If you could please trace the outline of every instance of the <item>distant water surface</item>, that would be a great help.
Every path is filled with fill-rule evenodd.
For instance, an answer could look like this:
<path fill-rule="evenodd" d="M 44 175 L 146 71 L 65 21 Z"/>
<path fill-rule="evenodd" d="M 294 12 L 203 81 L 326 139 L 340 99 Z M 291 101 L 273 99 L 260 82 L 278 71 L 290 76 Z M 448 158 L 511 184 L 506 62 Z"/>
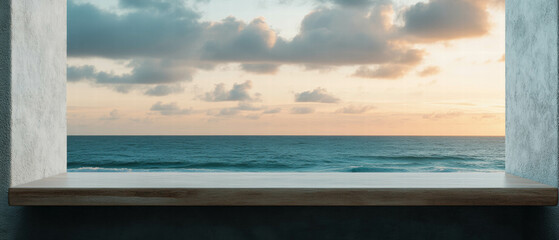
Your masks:
<path fill-rule="evenodd" d="M 504 137 L 415 137 L 393 136 L 68 136 L 68 171 L 134 171 L 199 172 L 225 171 L 238 172 L 284 172 L 288 171 L 303 172 L 487 172 L 504 171 Z"/>

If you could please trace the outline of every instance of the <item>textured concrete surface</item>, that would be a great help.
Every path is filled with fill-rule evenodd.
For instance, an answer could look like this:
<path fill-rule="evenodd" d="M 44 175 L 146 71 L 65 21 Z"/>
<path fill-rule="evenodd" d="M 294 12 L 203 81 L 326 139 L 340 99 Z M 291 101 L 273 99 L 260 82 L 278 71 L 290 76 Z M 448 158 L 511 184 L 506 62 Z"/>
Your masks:
<path fill-rule="evenodd" d="M 53 175 L 66 171 L 66 6 L 66 0 L 12 0 L 11 53 L 11 105 L 11 156 L 15 161 L 11 161 L 11 184 L 16 185 Z"/>
<path fill-rule="evenodd" d="M 559 81 L 558 66 L 558 1 L 540 0 L 506 0 L 506 7 L 506 112 L 506 171 L 515 175 L 538 181 L 553 186 L 558 186 L 559 173 L 558 136 L 558 85 Z M 559 208 L 554 207 L 525 209 L 524 218 L 530 222 L 522 227 L 531 234 L 531 239 L 559 239 Z"/>
<path fill-rule="evenodd" d="M 6 203 L 7 199 L 7 193 L 10 182 L 10 116 L 10 71 L 11 47 L 10 36 L 11 28 L 10 1 L 6 2 L 0 2 L 0 202 L 0 229 L 0 239 L 5 238 L 14 227 L 8 219 L 13 218 L 13 214 L 15 210 L 9 208 Z"/>
<path fill-rule="evenodd" d="M 558 2 L 546 0 L 507 0 L 506 73 L 506 171 L 516 175 L 532 179 L 549 185 L 558 186 L 558 107 L 557 103 L 558 91 Z"/>
<path fill-rule="evenodd" d="M 62 142 L 53 143 L 48 137 L 60 137 L 52 129 L 64 127 L 56 124 L 65 110 L 62 101 L 47 110 L 41 109 L 33 104 L 46 107 L 45 103 L 55 104 L 63 98 L 64 92 L 53 87 L 64 87 L 57 77 L 66 65 L 48 57 L 65 52 L 61 37 L 53 33 L 65 22 L 65 0 L 13 0 L 14 28 L 10 28 L 10 1 L 0 1 L 0 202 L 0 239 L 263 239 L 512 239 L 559 239 L 559 220 L 557 208 L 525 207 L 504 208 L 500 207 L 248 207 L 34 207 L 21 208 L 8 207 L 6 191 L 10 184 L 23 182 L 61 171 L 60 159 L 47 157 L 63 154 L 60 149 Z M 516 82 L 507 85 L 508 116 L 507 129 L 507 139 L 507 171 L 550 184 L 557 185 L 557 1 L 541 0 L 507 0 L 507 77 L 516 77 Z M 40 81 L 35 86 L 32 79 L 38 80 L 40 75 L 43 80 L 55 81 L 50 85 Z M 516 112 L 509 113 L 511 104 L 520 104 Z M 10 41 L 10 29 L 16 29 L 15 40 Z M 10 104 L 21 106 L 25 109 L 11 109 L 15 113 L 10 113 Z M 15 84 L 12 91 L 10 85 L 16 78 L 24 82 Z M 10 151 L 10 142 L 18 142 L 14 149 Z M 18 64 L 10 73 L 11 63 Z M 15 127 L 9 128 L 13 118 Z M 45 72 L 45 78 L 36 72 Z M 28 115 L 36 120 L 24 119 Z M 517 136 L 518 140 L 511 141 L 513 136 Z"/>

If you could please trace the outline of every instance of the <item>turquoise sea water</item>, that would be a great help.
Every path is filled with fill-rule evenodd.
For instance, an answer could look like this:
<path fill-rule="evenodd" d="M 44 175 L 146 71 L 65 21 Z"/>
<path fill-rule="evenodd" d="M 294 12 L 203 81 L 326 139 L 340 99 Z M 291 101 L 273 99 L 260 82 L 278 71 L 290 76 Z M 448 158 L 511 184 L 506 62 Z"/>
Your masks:
<path fill-rule="evenodd" d="M 68 136 L 68 171 L 153 171 L 188 172 L 192 171 L 277 172 L 293 171 L 298 172 L 485 172 L 504 171 L 504 137 L 415 137 L 393 136 Z"/>

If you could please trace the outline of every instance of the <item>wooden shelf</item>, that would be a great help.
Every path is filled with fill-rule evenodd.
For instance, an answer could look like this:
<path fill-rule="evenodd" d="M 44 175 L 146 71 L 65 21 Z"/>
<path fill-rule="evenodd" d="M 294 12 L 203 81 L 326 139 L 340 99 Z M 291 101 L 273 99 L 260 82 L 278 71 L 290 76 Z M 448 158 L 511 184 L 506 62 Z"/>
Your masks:
<path fill-rule="evenodd" d="M 9 189 L 9 205 L 20 206 L 550 206 L 557 205 L 557 188 L 504 173 L 153 173 L 131 172 L 133 173 L 66 173 L 13 187 Z"/>

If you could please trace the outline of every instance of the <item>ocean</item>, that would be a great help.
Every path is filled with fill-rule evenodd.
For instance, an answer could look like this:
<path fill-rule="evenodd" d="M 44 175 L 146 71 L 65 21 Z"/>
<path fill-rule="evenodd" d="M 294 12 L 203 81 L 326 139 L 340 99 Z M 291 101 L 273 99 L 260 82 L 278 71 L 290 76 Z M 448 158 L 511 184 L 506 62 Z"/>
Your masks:
<path fill-rule="evenodd" d="M 493 172 L 504 171 L 505 137 L 440 137 L 376 136 L 68 136 L 68 172 L 146 172 L 319 172 Z"/>

